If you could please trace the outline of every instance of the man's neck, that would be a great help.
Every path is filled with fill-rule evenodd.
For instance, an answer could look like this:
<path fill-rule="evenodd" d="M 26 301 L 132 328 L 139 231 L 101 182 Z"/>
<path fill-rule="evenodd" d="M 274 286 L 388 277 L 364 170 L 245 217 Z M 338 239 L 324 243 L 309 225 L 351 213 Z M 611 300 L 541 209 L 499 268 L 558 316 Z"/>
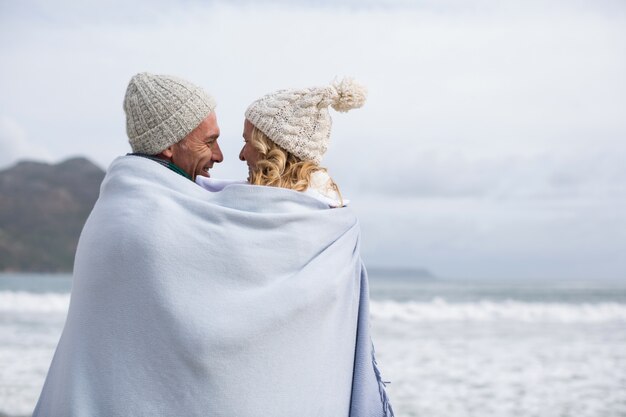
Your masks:
<path fill-rule="evenodd" d="M 152 160 L 169 169 L 190 180 L 193 181 L 192 177 L 181 168 L 170 160 L 160 155 L 149 155 L 141 153 L 130 153 L 126 155 L 128 155 L 141 157 Z"/>

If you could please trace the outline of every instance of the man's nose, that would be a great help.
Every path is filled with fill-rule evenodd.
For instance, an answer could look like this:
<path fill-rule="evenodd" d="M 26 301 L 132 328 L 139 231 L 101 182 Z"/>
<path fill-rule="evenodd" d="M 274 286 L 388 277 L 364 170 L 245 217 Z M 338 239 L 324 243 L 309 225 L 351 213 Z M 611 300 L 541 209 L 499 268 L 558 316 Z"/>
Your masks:
<path fill-rule="evenodd" d="M 245 158 L 243 154 L 244 149 L 242 148 L 239 155 L 239 159 L 242 161 L 245 161 Z"/>
<path fill-rule="evenodd" d="M 212 149 L 212 160 L 219 163 L 223 161 L 223 155 L 218 143 L 216 140 Z"/>

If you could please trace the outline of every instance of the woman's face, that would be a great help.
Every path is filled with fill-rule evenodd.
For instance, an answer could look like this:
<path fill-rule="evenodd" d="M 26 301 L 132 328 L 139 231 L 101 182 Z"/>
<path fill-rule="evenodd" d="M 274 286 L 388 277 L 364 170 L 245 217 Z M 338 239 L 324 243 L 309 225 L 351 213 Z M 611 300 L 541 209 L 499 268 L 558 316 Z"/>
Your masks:
<path fill-rule="evenodd" d="M 248 166 L 249 176 L 248 180 L 250 180 L 250 176 L 252 172 L 256 169 L 256 164 L 259 157 L 259 153 L 257 149 L 253 146 L 251 142 L 252 138 L 252 132 L 254 127 L 251 122 L 245 119 L 244 124 L 243 136 L 244 140 L 244 145 L 240 152 L 239 157 L 240 161 L 246 161 Z"/>

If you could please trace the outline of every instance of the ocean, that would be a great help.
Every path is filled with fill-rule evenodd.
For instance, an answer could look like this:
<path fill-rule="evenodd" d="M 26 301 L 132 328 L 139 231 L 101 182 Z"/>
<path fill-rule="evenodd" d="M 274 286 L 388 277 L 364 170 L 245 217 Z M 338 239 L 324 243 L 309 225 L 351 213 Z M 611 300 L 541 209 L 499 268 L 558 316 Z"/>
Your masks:
<path fill-rule="evenodd" d="M 372 272 L 370 278 L 372 331 L 378 359 L 397 417 L 626 417 L 626 281 L 579 280 L 569 281 L 473 280 L 469 281 L 425 280 L 405 274 L 399 276 Z M 61 332 L 68 306 L 71 277 L 67 275 L 0 274 L 0 416 L 29 416 L 36 402 Z"/>

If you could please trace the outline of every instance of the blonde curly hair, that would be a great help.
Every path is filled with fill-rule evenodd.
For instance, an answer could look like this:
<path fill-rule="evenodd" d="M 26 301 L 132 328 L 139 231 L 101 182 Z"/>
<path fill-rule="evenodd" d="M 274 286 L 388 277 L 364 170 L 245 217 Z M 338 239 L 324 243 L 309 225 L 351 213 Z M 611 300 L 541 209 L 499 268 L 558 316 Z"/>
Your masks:
<path fill-rule="evenodd" d="M 249 143 L 258 151 L 259 155 L 255 168 L 251 171 L 249 180 L 250 184 L 256 185 L 271 186 L 291 189 L 297 191 L 304 191 L 308 189 L 311 182 L 311 175 L 317 171 L 327 172 L 326 168 L 321 167 L 313 161 L 303 160 L 292 154 L 276 144 L 254 125 Z M 331 179 L 330 182 L 330 188 L 337 192 L 343 205 L 343 200 L 337 184 Z"/>

